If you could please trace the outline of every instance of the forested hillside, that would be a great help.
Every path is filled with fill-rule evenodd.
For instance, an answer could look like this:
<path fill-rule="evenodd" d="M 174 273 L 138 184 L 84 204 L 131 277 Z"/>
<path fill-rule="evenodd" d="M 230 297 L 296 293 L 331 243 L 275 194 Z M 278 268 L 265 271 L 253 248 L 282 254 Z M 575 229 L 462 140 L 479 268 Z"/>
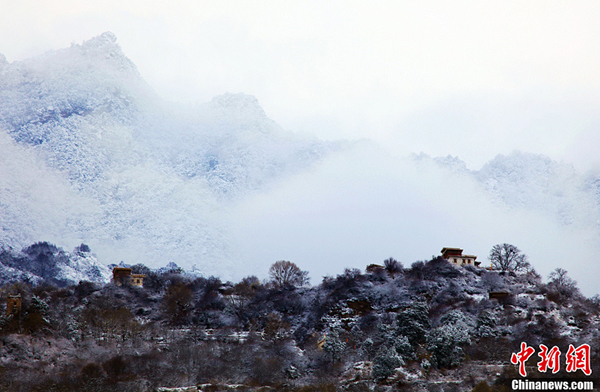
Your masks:
<path fill-rule="evenodd" d="M 131 267 L 134 273 L 147 275 L 141 288 L 124 282 L 103 284 L 84 281 L 60 288 L 45 280 L 32 285 L 18 282 L 2 286 L 2 305 L 9 295 L 21 295 L 22 309 L 0 318 L 0 391 L 153 391 L 160 387 L 198 386 L 202 390 L 371 391 L 509 391 L 508 381 L 518 377 L 518 366 L 511 364 L 511 354 L 519 351 L 521 342 L 537 348 L 540 344 L 559 347 L 563 355 L 571 345 L 590 344 L 593 374 L 600 372 L 597 348 L 600 344 L 600 301 L 583 297 L 563 269 L 545 284 L 532 268 L 524 272 L 499 272 L 471 266 L 457 267 L 438 257 L 428 261 L 418 261 L 405 268 L 393 258 L 369 267 L 367 273 L 349 269 L 312 287 L 304 285 L 306 276 L 294 263 L 278 263 L 291 269 L 272 268 L 270 281 L 261 281 L 252 275 L 236 283 L 224 282 L 217 278 L 191 276 L 172 264 L 171 269 L 153 270 L 139 264 Z M 554 375 L 535 372 L 536 357 L 527 362 L 530 379 Z M 571 374 L 562 371 L 554 376 L 561 379 L 587 379 L 580 370 Z"/>

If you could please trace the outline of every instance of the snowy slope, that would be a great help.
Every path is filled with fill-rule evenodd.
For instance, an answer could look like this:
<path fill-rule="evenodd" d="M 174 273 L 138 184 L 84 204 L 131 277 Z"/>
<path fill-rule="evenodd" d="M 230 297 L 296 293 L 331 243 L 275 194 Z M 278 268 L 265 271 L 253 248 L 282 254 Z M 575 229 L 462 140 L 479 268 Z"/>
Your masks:
<path fill-rule="evenodd" d="M 457 175 L 470 177 L 499 205 L 515 210 L 538 211 L 551 216 L 553 220 L 564 226 L 575 226 L 581 228 L 598 228 L 600 199 L 598 190 L 599 178 L 592 174 L 578 173 L 572 165 L 555 161 L 543 155 L 515 151 L 507 155 L 499 155 L 487 163 L 479 170 L 468 170 L 466 164 L 457 157 L 448 156 L 431 158 L 423 154 L 414 157 L 416 161 L 432 161 L 440 167 Z"/>
<path fill-rule="evenodd" d="M 556 162 L 545 156 L 520 152 L 516 151 L 506 156 L 500 155 L 483 166 L 474 176 L 489 192 L 509 206 L 528 209 L 539 209 L 544 210 L 553 215 L 558 222 L 564 225 L 594 223 L 590 219 L 598 212 L 592 195 L 585 186 L 586 179 L 569 164 Z"/>
<path fill-rule="evenodd" d="M 322 170 L 328 180 L 320 182 L 310 175 L 312 167 L 347 146 L 287 132 L 270 119 L 253 95 L 225 93 L 202 105 L 188 106 L 165 103 L 148 86 L 131 61 L 125 55 L 110 32 L 85 42 L 30 59 L 9 63 L 0 55 L 0 247 L 20 249 L 38 241 L 49 241 L 68 250 L 81 243 L 89 244 L 102 263 L 141 263 L 158 268 L 172 261 L 188 269 L 194 265 L 200 273 L 228 278 L 240 268 L 227 214 L 246 200 L 259 197 L 301 172 L 306 178 L 281 203 L 283 211 L 292 195 L 317 205 L 339 176 L 354 184 L 332 202 L 337 205 L 339 198 L 384 206 L 381 194 L 389 194 L 388 186 L 371 180 L 382 177 L 385 184 L 411 182 L 398 172 L 400 166 L 378 168 L 371 156 L 356 160 L 357 166 L 334 166 Z M 469 170 L 458 157 L 430 158 L 422 155 L 416 160 L 431 161 L 436 168 L 468 180 L 501 207 L 515 211 L 536 211 L 567 227 L 597 234 L 600 217 L 600 176 L 577 173 L 571 166 L 537 155 L 517 152 L 495 158 L 477 171 Z M 398 221 L 410 222 L 405 211 L 396 209 L 396 200 L 381 216 L 398 215 Z M 330 221 L 323 223 L 333 233 L 346 230 L 346 224 Z M 397 188 L 404 192 L 414 192 L 419 201 L 418 185 L 428 188 L 426 183 Z M 290 246 L 272 257 L 287 257 Z M 445 206 L 449 211 L 460 211 L 461 205 Z M 261 245 L 249 234 L 252 249 Z M 364 188 L 373 188 L 362 200 L 360 196 Z M 361 205 L 351 210 L 370 210 L 371 206 Z M 437 176 L 418 176 L 421 183 Z M 299 234 L 291 229 L 290 242 Z M 262 227 L 262 221 L 246 227 Z M 447 194 L 435 192 L 436 200 Z M 74 263 L 70 275 L 80 268 Z"/>
<path fill-rule="evenodd" d="M 0 280 L 1 284 L 19 281 L 23 281 L 36 284 L 45 281 L 62 286 L 76 284 L 82 280 L 98 283 L 107 283 L 110 279 L 112 274 L 110 269 L 105 265 L 100 263 L 87 245 L 82 244 L 74 249 L 72 253 L 66 252 L 60 248 L 46 242 L 39 242 L 19 251 L 11 250 L 1 250 L 0 255 Z"/>
<path fill-rule="evenodd" d="M 205 274 L 219 274 L 229 269 L 227 233 L 221 222 L 227 205 L 294 173 L 305 169 L 340 146 L 286 132 L 267 116 L 255 97 L 242 94 L 224 94 L 205 104 L 189 107 L 168 104 L 160 100 L 142 78 L 133 63 L 123 54 L 112 33 L 105 33 L 88 41 L 30 59 L 9 63 L 0 57 L 0 242 L 0 246 L 19 248 L 40 240 L 48 240 L 66 248 L 82 242 L 89 243 L 105 264 L 122 261 L 160 266 L 172 261 L 189 265 L 196 264 Z"/>
<path fill-rule="evenodd" d="M 47 160 L 52 166 L 65 171 L 72 181 L 83 182 L 96 180 L 114 157 L 114 152 L 101 139 L 127 138 L 127 126 L 132 124 L 139 113 L 139 102 L 153 97 L 151 90 L 145 84 L 131 61 L 124 56 L 115 42 L 116 38 L 111 33 L 106 33 L 81 45 L 73 45 L 67 49 L 49 52 L 41 56 L 24 61 L 4 64 L 0 70 L 0 127 L 7 131 L 16 141 L 30 145 L 47 154 Z"/>

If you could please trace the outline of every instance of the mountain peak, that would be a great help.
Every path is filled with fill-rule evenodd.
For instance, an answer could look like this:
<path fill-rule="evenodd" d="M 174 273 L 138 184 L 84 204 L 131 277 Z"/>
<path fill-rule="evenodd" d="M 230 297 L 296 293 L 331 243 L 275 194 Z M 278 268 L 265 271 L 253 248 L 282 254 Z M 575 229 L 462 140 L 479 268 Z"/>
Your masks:
<path fill-rule="evenodd" d="M 120 47 L 116 42 L 118 38 L 111 32 L 106 32 L 102 34 L 85 41 L 81 44 L 77 44 L 73 43 L 71 46 L 71 49 L 78 49 L 82 50 L 87 53 L 101 52 L 115 56 L 126 58 Z"/>
<path fill-rule="evenodd" d="M 116 42 L 117 38 L 115 34 L 109 31 L 107 31 L 98 36 L 92 38 L 84 42 L 81 46 L 88 47 L 100 47 L 108 45 L 117 46 Z"/>
<path fill-rule="evenodd" d="M 73 63 L 74 59 L 76 64 L 80 62 L 86 63 L 93 62 L 94 64 L 102 64 L 102 67 L 109 67 L 115 70 L 128 73 L 132 73 L 139 77 L 137 68 L 133 62 L 125 55 L 118 44 L 116 35 L 111 32 L 105 32 L 100 35 L 83 42 L 82 44 L 72 44 L 72 46 L 64 51 L 70 52 L 69 62 Z"/>
<path fill-rule="evenodd" d="M 0 157 L 0 175 L 0 188 L 8 191 L 0 193 L 0 225 L 11 228 L 0 232 L 0 243 L 17 247 L 36 241 L 41 235 L 61 241 L 57 245 L 66 247 L 66 238 L 77 238 L 91 244 L 102 259 L 128 261 L 131 244 L 140 243 L 139 255 L 155 265 L 166 257 L 175 258 L 188 265 L 201 253 L 206 260 L 200 267 L 205 274 L 217 274 L 226 269 L 224 260 L 229 249 L 226 223 L 219 217 L 227 200 L 249 196 L 254 192 L 308 167 L 331 150 L 330 144 L 298 137 L 284 132 L 262 109 L 256 97 L 242 93 L 221 95 L 206 103 L 190 108 L 168 109 L 144 81 L 134 65 L 122 51 L 114 34 L 107 32 L 88 40 L 26 60 L 12 62 L 0 70 Z M 94 256 L 82 246 L 73 251 L 73 263 L 83 263 Z M 146 184 L 166 184 L 149 189 Z M 42 209 L 50 214 L 31 213 Z M 40 165 L 29 165 L 29 160 L 34 161 Z M 64 195 L 74 202 L 66 203 Z M 165 209 L 176 212 L 161 213 Z"/>

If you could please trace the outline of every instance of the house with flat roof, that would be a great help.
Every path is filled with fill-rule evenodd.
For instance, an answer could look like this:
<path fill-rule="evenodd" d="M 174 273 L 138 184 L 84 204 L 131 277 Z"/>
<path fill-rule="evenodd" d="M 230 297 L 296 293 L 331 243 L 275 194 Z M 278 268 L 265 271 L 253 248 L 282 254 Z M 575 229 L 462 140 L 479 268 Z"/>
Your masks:
<path fill-rule="evenodd" d="M 131 284 L 131 285 L 139 287 L 143 287 L 143 279 L 147 276 L 142 274 L 132 274 L 132 268 L 116 267 L 113 270 L 113 280 L 116 284 L 120 286 L 124 280 L 128 280 Z"/>
<path fill-rule="evenodd" d="M 481 263 L 480 261 L 476 261 L 477 256 L 473 255 L 462 255 L 463 249 L 458 248 L 444 247 L 441 251 L 442 257 L 452 264 L 459 266 L 466 265 L 473 265 L 478 267 Z"/>

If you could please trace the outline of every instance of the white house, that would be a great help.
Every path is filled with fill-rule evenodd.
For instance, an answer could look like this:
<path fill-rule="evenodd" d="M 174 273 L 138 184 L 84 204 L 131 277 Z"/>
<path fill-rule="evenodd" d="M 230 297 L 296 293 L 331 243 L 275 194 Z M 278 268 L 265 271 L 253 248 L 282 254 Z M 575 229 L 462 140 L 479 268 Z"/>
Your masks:
<path fill-rule="evenodd" d="M 444 247 L 441 251 L 442 257 L 451 263 L 459 266 L 464 265 L 471 265 L 478 266 L 482 263 L 480 261 L 476 261 L 477 256 L 471 255 L 462 255 L 463 249 L 458 248 L 454 248 Z"/>

